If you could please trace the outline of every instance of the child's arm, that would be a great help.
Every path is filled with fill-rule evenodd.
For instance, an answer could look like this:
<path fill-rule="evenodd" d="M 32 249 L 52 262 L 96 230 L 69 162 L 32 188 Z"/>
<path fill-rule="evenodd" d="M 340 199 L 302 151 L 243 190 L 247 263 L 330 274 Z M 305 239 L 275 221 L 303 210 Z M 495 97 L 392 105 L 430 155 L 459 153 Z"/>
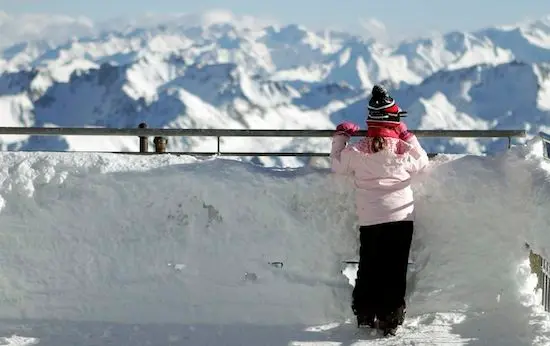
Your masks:
<path fill-rule="evenodd" d="M 350 157 L 350 151 L 346 149 L 348 139 L 349 141 L 349 136 L 342 133 L 338 133 L 333 136 L 331 152 L 330 156 L 331 160 L 331 168 L 333 172 L 341 174 L 348 174 L 351 172 Z"/>
<path fill-rule="evenodd" d="M 409 145 L 409 154 L 412 159 L 409 162 L 409 167 L 406 169 L 411 173 L 417 173 L 423 170 L 429 163 L 429 159 L 424 149 L 423 149 L 414 133 L 408 131 L 408 129 L 405 123 L 401 123 L 399 127 L 400 127 L 400 139 Z"/>
<path fill-rule="evenodd" d="M 343 174 L 348 174 L 352 172 L 351 165 L 351 151 L 346 149 L 348 141 L 350 137 L 354 132 L 358 131 L 359 127 L 351 122 L 345 122 L 337 126 L 337 131 L 333 137 L 330 157 L 331 159 L 331 167 L 333 172 Z"/>
<path fill-rule="evenodd" d="M 411 147 L 409 154 L 411 158 L 408 165 L 407 170 L 411 173 L 418 173 L 422 171 L 429 163 L 429 159 L 427 154 L 420 144 L 416 136 L 413 134 L 408 138 L 407 142 Z"/>

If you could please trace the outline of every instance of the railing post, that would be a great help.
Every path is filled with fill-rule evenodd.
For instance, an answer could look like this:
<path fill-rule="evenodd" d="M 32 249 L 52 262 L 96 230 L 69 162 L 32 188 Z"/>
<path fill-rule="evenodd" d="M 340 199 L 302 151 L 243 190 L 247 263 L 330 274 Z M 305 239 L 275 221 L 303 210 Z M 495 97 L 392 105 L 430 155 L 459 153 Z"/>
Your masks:
<path fill-rule="evenodd" d="M 540 132 L 539 135 L 542 139 L 543 151 L 544 156 L 549 159 L 550 159 L 550 134 L 544 132 Z"/>
<path fill-rule="evenodd" d="M 220 136 L 217 136 L 217 155 L 220 155 L 221 150 L 220 149 Z"/>
<path fill-rule="evenodd" d="M 140 153 L 143 153 L 148 152 L 148 137 L 144 136 L 140 136 L 139 138 L 140 144 Z M 138 128 L 147 128 L 147 124 L 144 122 L 143 122 L 138 125 Z"/>
<path fill-rule="evenodd" d="M 163 153 L 166 152 L 167 143 L 167 139 L 163 137 L 157 136 L 158 137 L 154 137 L 155 151 L 155 152 L 159 153 Z"/>
<path fill-rule="evenodd" d="M 548 262 L 545 258 L 540 255 L 536 253 L 530 248 L 529 244 L 525 244 L 529 252 L 529 256 L 531 272 L 537 275 L 537 285 L 536 289 L 542 289 L 542 299 L 541 303 L 545 311 L 550 311 L 550 286 L 549 273 L 550 267 Z"/>
<path fill-rule="evenodd" d="M 543 302 L 544 309 L 545 311 L 549 311 L 549 296 L 550 282 L 548 276 L 548 265 L 547 261 L 543 258 L 541 256 L 541 264 L 543 279 L 543 286 L 542 290 Z"/>

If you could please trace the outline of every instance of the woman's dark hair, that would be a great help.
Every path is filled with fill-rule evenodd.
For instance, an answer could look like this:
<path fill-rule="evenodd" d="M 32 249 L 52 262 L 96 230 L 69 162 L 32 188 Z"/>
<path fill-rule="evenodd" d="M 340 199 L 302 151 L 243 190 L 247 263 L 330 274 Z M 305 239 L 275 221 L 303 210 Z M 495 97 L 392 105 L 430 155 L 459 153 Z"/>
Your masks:
<path fill-rule="evenodd" d="M 374 153 L 378 152 L 385 149 L 387 144 L 385 138 L 383 137 L 374 137 L 372 141 L 372 146 L 371 148 Z"/>

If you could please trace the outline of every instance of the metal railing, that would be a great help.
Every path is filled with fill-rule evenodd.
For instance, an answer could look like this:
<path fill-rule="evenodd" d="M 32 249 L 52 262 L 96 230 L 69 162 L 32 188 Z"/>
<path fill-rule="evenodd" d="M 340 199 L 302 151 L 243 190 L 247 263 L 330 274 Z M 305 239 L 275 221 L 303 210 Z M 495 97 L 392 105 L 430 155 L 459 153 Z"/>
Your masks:
<path fill-rule="evenodd" d="M 540 131 L 539 136 L 542 138 L 544 147 L 544 152 L 546 157 L 549 158 L 550 158 L 550 134 L 545 133 Z"/>
<path fill-rule="evenodd" d="M 532 273 L 536 274 L 537 278 L 537 289 L 541 289 L 542 297 L 542 305 L 545 311 L 550 312 L 550 262 L 542 256 L 534 252 L 530 248 L 529 244 L 526 244 L 526 248 L 530 250 L 529 258 L 530 260 L 530 265 Z"/>
<path fill-rule="evenodd" d="M 533 252 L 529 244 L 526 244 L 526 247 L 531 251 L 529 256 L 530 260 L 531 271 L 536 274 L 538 279 L 537 288 L 540 288 L 542 292 L 542 304 L 546 312 L 550 311 L 550 261 L 541 255 L 537 253 Z M 539 135 L 542 139 L 543 148 L 546 157 L 550 159 L 550 135 L 541 131 Z"/>
<path fill-rule="evenodd" d="M 134 136 L 140 138 L 140 154 L 148 154 L 148 137 L 154 137 L 155 153 L 166 152 L 166 137 L 215 137 L 217 141 L 217 151 L 199 152 L 188 151 L 180 152 L 169 152 L 170 154 L 189 155 L 247 156 L 285 156 L 308 157 L 328 157 L 331 153 L 313 152 L 243 152 L 221 151 L 221 137 L 262 137 L 329 138 L 334 134 L 334 130 L 275 130 L 263 129 L 259 130 L 241 129 L 201 129 L 147 128 L 147 124 L 143 123 L 136 128 L 65 128 L 23 127 L 0 127 L 0 135 L 26 135 L 49 136 Z M 512 138 L 526 137 L 526 131 L 522 130 L 410 130 L 419 137 L 447 138 L 451 137 L 464 138 L 508 138 L 508 147 L 512 146 Z M 366 136 L 367 130 L 360 130 L 353 136 Z"/>
<path fill-rule="evenodd" d="M 539 284 L 542 289 L 542 304 L 545 311 L 550 311 L 550 293 L 549 295 L 550 289 L 550 262 L 543 257 L 539 255 L 540 261 L 540 269 L 541 275 L 540 279 Z"/>
<path fill-rule="evenodd" d="M 541 255 L 534 253 L 531 249 L 530 254 L 530 258 L 531 268 L 532 272 L 536 274 L 538 279 L 538 283 L 537 288 L 540 288 L 542 291 L 542 304 L 546 312 L 550 311 L 550 261 Z M 542 139 L 543 147 L 546 158 L 550 158 L 550 134 L 549 134 L 540 131 L 539 135 Z M 529 245 L 526 246 L 529 248 Z"/>

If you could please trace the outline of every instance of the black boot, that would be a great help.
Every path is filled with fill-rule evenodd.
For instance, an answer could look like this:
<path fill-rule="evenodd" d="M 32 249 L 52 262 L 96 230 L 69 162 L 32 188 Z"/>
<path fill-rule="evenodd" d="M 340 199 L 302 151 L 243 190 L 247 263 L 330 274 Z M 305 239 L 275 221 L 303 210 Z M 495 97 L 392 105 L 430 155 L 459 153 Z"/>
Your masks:
<path fill-rule="evenodd" d="M 398 328 L 398 324 L 396 323 L 392 323 L 386 320 L 378 320 L 378 329 L 382 331 L 384 336 L 386 336 L 390 335 L 395 336 Z"/>
<path fill-rule="evenodd" d="M 397 311 L 398 326 L 399 325 L 403 325 L 405 319 L 406 311 L 406 306 L 404 305 L 400 307 L 399 307 Z"/>
<path fill-rule="evenodd" d="M 386 336 L 395 336 L 397 332 L 398 327 L 394 327 L 396 328 L 387 328 L 383 329 L 383 335 Z"/>
<path fill-rule="evenodd" d="M 357 324 L 358 328 L 362 328 L 366 327 L 371 328 L 375 328 L 375 316 L 372 314 L 369 314 L 365 315 L 357 315 Z"/>
<path fill-rule="evenodd" d="M 378 321 L 378 328 L 383 331 L 384 336 L 392 335 L 396 335 L 398 327 L 402 324 L 404 320 L 404 316 L 401 312 L 403 311 L 402 306 L 396 310 L 386 315 Z"/>

